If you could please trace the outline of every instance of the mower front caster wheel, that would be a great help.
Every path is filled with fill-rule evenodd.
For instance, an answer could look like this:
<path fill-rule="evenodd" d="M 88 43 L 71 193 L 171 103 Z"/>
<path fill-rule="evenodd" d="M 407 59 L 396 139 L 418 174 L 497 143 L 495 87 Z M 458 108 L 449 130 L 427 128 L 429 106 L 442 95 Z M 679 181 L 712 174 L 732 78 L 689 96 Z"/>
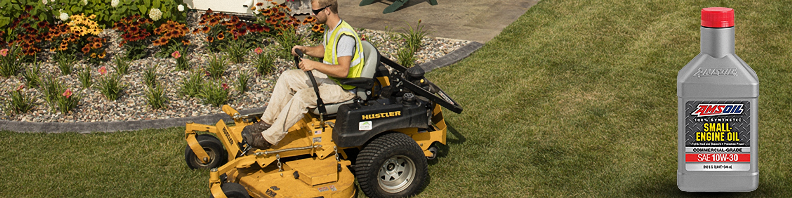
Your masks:
<path fill-rule="evenodd" d="M 248 193 L 244 187 L 240 184 L 236 183 L 222 183 L 221 188 L 226 197 L 231 198 L 250 198 L 249 194 Z"/>
<path fill-rule="evenodd" d="M 209 157 L 208 162 L 204 163 L 198 158 L 189 145 L 186 146 L 185 151 L 185 159 L 188 166 L 192 169 L 208 169 L 215 168 L 219 167 L 224 164 L 227 159 L 227 154 L 223 147 L 222 143 L 215 137 L 211 135 L 206 134 L 196 135 L 196 139 L 201 146 L 205 151 Z"/>
<path fill-rule="evenodd" d="M 369 197 L 407 197 L 415 195 L 425 187 L 428 176 L 427 164 L 427 160 L 420 147 L 413 139 L 406 135 L 401 133 L 390 133 L 381 136 L 375 139 L 364 147 L 356 159 L 355 174 L 362 191 Z"/>

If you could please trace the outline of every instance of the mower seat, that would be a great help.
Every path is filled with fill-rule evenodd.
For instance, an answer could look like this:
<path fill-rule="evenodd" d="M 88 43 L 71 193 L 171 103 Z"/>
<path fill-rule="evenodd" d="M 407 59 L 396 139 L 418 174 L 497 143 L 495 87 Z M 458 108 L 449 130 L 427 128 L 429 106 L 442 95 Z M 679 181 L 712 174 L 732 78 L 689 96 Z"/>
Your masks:
<path fill-rule="evenodd" d="M 361 100 L 367 100 L 368 98 L 367 91 L 370 91 L 371 87 L 370 86 L 366 87 L 357 85 L 360 84 L 367 84 L 367 82 L 373 83 L 375 73 L 377 66 L 380 62 L 380 55 L 378 51 L 372 44 L 367 41 L 362 41 L 363 52 L 365 61 L 360 78 L 344 79 L 338 79 L 343 84 L 347 84 L 354 85 L 358 86 L 353 90 L 356 94 Z M 349 100 L 337 103 L 325 104 L 325 108 L 327 111 L 327 115 L 336 114 L 339 106 L 346 104 L 350 104 L 354 102 L 354 98 Z M 318 108 L 312 108 L 308 110 L 313 114 L 318 115 L 320 114 Z"/>

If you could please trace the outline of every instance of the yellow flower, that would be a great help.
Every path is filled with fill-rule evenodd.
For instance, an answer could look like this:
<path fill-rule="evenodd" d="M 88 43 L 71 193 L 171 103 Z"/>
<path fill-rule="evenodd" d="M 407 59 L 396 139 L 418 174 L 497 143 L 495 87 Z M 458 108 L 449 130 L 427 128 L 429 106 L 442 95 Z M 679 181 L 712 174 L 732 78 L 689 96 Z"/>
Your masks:
<path fill-rule="evenodd" d="M 96 58 L 96 53 L 92 53 L 90 57 L 92 58 Z"/>
<path fill-rule="evenodd" d="M 92 14 L 91 15 L 89 18 L 90 19 L 95 19 L 96 17 L 96 15 Z"/>

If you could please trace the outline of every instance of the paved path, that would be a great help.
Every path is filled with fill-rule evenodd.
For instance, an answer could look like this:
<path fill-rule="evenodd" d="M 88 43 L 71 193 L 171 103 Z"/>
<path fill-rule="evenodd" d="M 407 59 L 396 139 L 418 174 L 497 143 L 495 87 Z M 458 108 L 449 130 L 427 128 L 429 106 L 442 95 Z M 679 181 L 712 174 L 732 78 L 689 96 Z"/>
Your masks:
<path fill-rule="evenodd" d="M 382 11 L 394 0 L 379 0 L 370 5 L 359 6 L 360 0 L 338 0 L 340 16 L 354 27 L 378 30 L 386 30 L 386 27 L 395 32 L 407 27 L 407 22 L 414 26 L 419 19 L 429 32 L 430 36 L 475 41 L 485 43 L 496 36 L 508 25 L 515 21 L 540 0 L 437 0 L 438 4 L 434 6 L 430 5 L 428 0 L 411 0 L 394 12 L 382 15 Z"/>

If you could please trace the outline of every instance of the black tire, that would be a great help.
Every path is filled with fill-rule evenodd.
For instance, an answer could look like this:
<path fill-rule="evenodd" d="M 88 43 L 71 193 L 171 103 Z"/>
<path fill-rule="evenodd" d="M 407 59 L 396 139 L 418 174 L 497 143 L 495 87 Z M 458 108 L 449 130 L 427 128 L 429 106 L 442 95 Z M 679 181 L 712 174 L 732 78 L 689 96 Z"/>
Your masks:
<path fill-rule="evenodd" d="M 241 184 L 235 183 L 222 183 L 221 188 L 226 197 L 231 198 L 250 198 L 250 197 L 247 191 Z"/>
<path fill-rule="evenodd" d="M 413 139 L 406 135 L 401 133 L 389 133 L 378 137 L 365 146 L 356 159 L 355 174 L 362 191 L 369 197 L 406 197 L 414 195 L 424 189 L 428 179 L 428 173 L 426 157 L 420 147 Z"/>
<path fill-rule="evenodd" d="M 192 169 L 207 169 L 216 168 L 221 166 L 226 163 L 227 157 L 227 153 L 223 147 L 222 143 L 215 137 L 207 134 L 197 135 L 196 138 L 199 144 L 200 144 L 211 159 L 208 163 L 202 163 L 198 158 L 189 145 L 186 146 L 185 151 L 185 160 L 188 166 Z"/>

